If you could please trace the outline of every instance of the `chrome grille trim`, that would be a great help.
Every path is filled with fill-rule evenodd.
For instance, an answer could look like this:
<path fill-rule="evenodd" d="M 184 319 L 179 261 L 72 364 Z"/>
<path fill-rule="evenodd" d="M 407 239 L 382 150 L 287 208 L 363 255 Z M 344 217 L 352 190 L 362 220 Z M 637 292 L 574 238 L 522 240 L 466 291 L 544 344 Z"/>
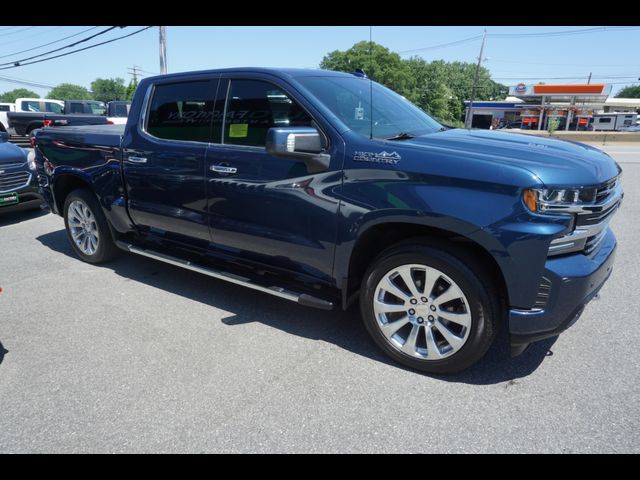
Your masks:
<path fill-rule="evenodd" d="M 589 254 L 593 252 L 600 244 L 604 239 L 606 235 L 606 229 L 603 229 L 602 231 L 595 235 L 587 238 L 584 250 L 585 254 Z"/>
<path fill-rule="evenodd" d="M 604 201 L 615 191 L 619 184 L 619 177 L 615 177 L 599 187 L 596 192 L 596 203 L 600 203 Z"/>
<path fill-rule="evenodd" d="M 24 162 L 19 163 L 1 164 L 0 166 L 0 170 L 8 169 L 12 168 L 16 168 L 25 166 L 27 162 L 26 161 Z"/>
<path fill-rule="evenodd" d="M 29 185 L 32 177 L 31 173 L 22 171 L 24 172 L 6 173 L 0 175 L 0 193 L 12 193 Z"/>

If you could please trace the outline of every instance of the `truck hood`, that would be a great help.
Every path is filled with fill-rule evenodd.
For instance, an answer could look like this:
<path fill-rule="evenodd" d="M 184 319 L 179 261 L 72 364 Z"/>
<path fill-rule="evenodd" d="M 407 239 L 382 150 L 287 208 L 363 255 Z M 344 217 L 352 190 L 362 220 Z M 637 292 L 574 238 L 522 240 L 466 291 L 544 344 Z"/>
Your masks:
<path fill-rule="evenodd" d="M 25 150 L 13 144 L 6 142 L 0 142 L 0 166 L 14 163 L 23 162 L 27 162 L 27 155 Z"/>
<path fill-rule="evenodd" d="M 402 142 L 408 145 L 424 148 L 442 148 L 454 153 L 467 155 L 470 159 L 482 157 L 485 162 L 489 158 L 496 162 L 520 166 L 536 176 L 547 186 L 577 186 L 598 185 L 619 174 L 620 168 L 608 154 L 596 148 L 577 142 L 553 139 L 531 135 L 482 130 L 453 129 L 418 137 Z"/>

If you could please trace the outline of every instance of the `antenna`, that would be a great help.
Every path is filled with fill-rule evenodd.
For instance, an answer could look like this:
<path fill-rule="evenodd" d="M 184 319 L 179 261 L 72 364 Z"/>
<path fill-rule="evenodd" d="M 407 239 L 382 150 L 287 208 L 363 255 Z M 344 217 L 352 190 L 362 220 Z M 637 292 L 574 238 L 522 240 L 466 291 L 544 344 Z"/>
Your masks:
<path fill-rule="evenodd" d="M 373 112 L 374 114 L 373 107 L 373 80 L 369 75 L 370 85 L 370 140 L 374 139 L 373 138 Z M 369 69 L 371 73 L 373 70 L 373 53 L 372 48 L 373 50 L 372 37 L 372 26 L 370 26 L 370 33 L 369 54 L 369 58 L 370 62 Z"/>

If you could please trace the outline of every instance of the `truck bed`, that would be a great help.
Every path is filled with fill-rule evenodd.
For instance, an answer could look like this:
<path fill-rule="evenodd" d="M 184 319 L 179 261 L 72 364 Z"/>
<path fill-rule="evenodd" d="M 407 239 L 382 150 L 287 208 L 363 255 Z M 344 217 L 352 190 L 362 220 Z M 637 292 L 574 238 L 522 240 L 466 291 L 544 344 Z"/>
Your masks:
<path fill-rule="evenodd" d="M 27 135 L 35 129 L 43 127 L 45 120 L 50 120 L 55 127 L 66 126 L 82 126 L 105 125 L 107 122 L 107 118 L 101 115 L 85 114 L 61 114 L 46 112 L 7 112 L 8 123 L 8 127 L 14 130 L 17 135 Z"/>
<path fill-rule="evenodd" d="M 68 143 L 79 144 L 112 148 L 119 148 L 121 139 L 124 133 L 125 125 L 93 125 L 91 126 L 65 126 L 40 129 L 37 137 L 39 141 L 56 140 Z"/>

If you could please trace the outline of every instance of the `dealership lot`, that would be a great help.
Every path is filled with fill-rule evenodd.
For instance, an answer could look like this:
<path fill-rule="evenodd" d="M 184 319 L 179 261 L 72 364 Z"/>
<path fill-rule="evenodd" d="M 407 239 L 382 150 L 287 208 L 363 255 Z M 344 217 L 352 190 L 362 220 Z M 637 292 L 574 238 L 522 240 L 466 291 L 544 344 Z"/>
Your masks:
<path fill-rule="evenodd" d="M 619 241 L 616 267 L 599 300 L 590 304 L 580 321 L 558 339 L 535 344 L 519 358 L 509 359 L 505 332 L 483 362 L 458 375 L 445 377 L 428 376 L 397 367 L 374 346 L 355 312 L 319 312 L 145 258 L 127 255 L 105 266 L 90 266 L 75 258 L 67 242 L 62 218 L 35 212 L 0 216 L 0 452 L 593 452 L 640 452 L 639 328 L 640 252 L 637 247 L 640 226 L 635 208 L 640 202 L 640 145 L 614 144 L 604 147 L 624 168 L 625 205 L 612 222 Z"/>

